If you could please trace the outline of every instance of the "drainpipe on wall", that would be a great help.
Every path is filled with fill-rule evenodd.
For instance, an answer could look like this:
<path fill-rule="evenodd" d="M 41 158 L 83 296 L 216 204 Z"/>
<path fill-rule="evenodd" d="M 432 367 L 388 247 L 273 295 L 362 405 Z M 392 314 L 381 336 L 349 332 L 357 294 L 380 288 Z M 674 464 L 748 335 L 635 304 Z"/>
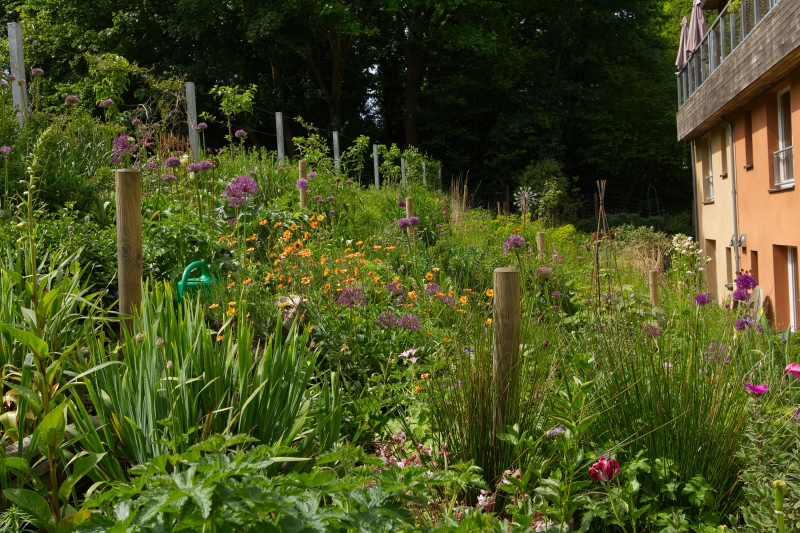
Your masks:
<path fill-rule="evenodd" d="M 736 173 L 735 169 L 734 144 L 734 128 L 732 122 L 723 116 L 722 119 L 728 124 L 729 137 L 729 141 L 728 145 L 730 149 L 729 160 L 729 171 L 731 182 L 732 206 L 733 232 L 734 231 L 733 245 L 735 269 L 736 274 L 740 271 L 739 238 L 737 208 Z"/>
<path fill-rule="evenodd" d="M 696 188 L 697 183 L 696 177 L 695 154 L 695 141 L 691 141 L 691 153 L 692 185 L 692 197 L 693 199 L 692 204 L 694 223 L 694 234 L 695 242 L 699 245 L 699 222 L 697 201 Z"/>

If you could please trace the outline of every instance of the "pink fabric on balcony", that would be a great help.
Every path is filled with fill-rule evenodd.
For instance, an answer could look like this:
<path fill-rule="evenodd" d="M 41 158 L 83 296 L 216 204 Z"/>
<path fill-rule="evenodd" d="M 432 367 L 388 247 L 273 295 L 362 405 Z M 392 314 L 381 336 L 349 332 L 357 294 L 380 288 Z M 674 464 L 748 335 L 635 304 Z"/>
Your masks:
<path fill-rule="evenodd" d="M 681 30 L 678 54 L 675 65 L 680 68 L 684 65 L 687 60 L 689 56 L 689 50 L 687 45 L 688 41 L 688 19 L 684 16 L 681 23 Z"/>
<path fill-rule="evenodd" d="M 688 27 L 687 44 L 687 50 L 689 55 L 691 55 L 697 47 L 698 47 L 708 31 L 707 25 L 701 6 L 703 0 L 694 0 L 694 3 L 691 15 L 691 20 Z"/>

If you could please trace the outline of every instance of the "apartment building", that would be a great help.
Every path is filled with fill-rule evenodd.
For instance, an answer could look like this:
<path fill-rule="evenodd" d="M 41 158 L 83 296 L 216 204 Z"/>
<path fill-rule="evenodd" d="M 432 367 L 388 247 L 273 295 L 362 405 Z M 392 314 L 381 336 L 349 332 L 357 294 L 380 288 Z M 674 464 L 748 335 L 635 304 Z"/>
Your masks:
<path fill-rule="evenodd" d="M 800 190 L 795 188 L 795 167 L 793 159 L 793 136 L 800 136 L 800 0 L 696 0 L 703 10 L 713 10 L 717 17 L 708 27 L 700 43 L 691 50 L 677 74 L 678 102 L 677 125 L 679 140 L 691 143 L 698 242 L 712 259 L 706 271 L 709 288 L 721 302 L 730 297 L 737 272 L 747 271 L 755 276 L 761 287 L 764 306 L 779 328 L 800 325 L 800 289 L 798 285 L 798 248 L 800 244 Z"/>

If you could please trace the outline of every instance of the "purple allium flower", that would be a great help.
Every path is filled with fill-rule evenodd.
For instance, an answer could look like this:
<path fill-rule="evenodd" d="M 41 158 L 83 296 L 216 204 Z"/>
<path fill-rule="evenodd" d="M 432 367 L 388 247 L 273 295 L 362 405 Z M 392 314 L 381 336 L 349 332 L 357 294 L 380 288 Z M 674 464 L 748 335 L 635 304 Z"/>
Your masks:
<path fill-rule="evenodd" d="M 67 229 L 68 229 L 68 231 L 72 232 L 74 229 L 74 227 L 70 225 Z"/>
<path fill-rule="evenodd" d="M 9 83 L 8 82 L 4 80 L 0 80 L 0 88 L 6 89 L 10 87 Z"/>
<path fill-rule="evenodd" d="M 308 186 L 308 181 L 303 178 L 299 178 L 296 183 L 296 187 L 299 189 L 306 189 Z"/>
<path fill-rule="evenodd" d="M 349 179 L 345 181 L 346 186 L 347 185 L 350 185 L 354 183 L 354 181 Z"/>
<path fill-rule="evenodd" d="M 114 101 L 111 98 L 102 100 L 98 103 L 98 107 L 102 108 L 109 107 L 114 105 Z"/>
<path fill-rule="evenodd" d="M 562 294 L 558 291 L 554 291 L 551 293 L 551 297 L 554 298 L 558 298 L 562 296 Z"/>
<path fill-rule="evenodd" d="M 555 311 L 559 309 L 558 305 L 553 305 L 552 304 L 551 309 Z"/>
<path fill-rule="evenodd" d="M 181 162 L 179 158 L 177 157 L 171 156 L 173 157 L 168 157 L 164 162 L 164 166 L 167 168 L 181 167 Z"/>
<path fill-rule="evenodd" d="M 406 229 L 412 227 L 412 225 L 410 220 L 411 219 L 403 217 L 405 218 L 400 218 L 397 222 L 398 228 L 401 230 Z"/>
<path fill-rule="evenodd" d="M 440 302 L 447 306 L 452 307 L 456 306 L 455 305 L 455 298 L 452 296 L 445 294 L 441 296 L 439 296 L 439 298 Z"/>
<path fill-rule="evenodd" d="M 329 196 L 325 199 L 328 201 L 336 200 L 335 199 L 335 197 L 333 196 Z"/>
<path fill-rule="evenodd" d="M 133 118 L 131 121 L 131 125 L 141 125 L 142 123 L 141 119 L 137 118 Z"/>
<path fill-rule="evenodd" d="M 416 227 L 420 224 L 420 220 L 418 217 L 414 216 L 410 217 L 409 216 L 408 220 L 412 227 Z"/>
<path fill-rule="evenodd" d="M 318 174 L 314 171 L 310 171 L 312 172 L 308 172 L 307 177 L 308 179 L 312 179 L 316 177 L 317 175 Z"/>
<path fill-rule="evenodd" d="M 32 68 L 30 73 L 32 78 L 36 78 L 43 75 L 45 71 L 41 68 L 36 67 L 38 68 Z"/>
<path fill-rule="evenodd" d="M 751 290 L 755 288 L 758 284 L 756 279 L 752 275 L 744 273 L 737 277 L 735 281 L 737 288 L 745 290 Z"/>
<path fill-rule="evenodd" d="M 413 355 L 417 353 L 419 349 L 413 348 L 411 348 L 399 354 L 399 357 L 408 357 Z"/>
<path fill-rule="evenodd" d="M 337 304 L 343 307 L 352 308 L 356 306 L 361 307 L 366 307 L 366 298 L 360 289 L 354 288 L 351 287 L 343 290 L 338 299 Z"/>
<path fill-rule="evenodd" d="M 236 180 L 231 184 L 239 190 L 244 194 L 248 196 L 253 196 L 257 194 L 258 190 L 258 186 L 256 182 L 252 177 L 247 175 L 238 176 Z"/>
<path fill-rule="evenodd" d="M 194 130 L 199 132 L 204 130 L 208 127 L 206 123 L 204 122 L 200 122 L 195 126 Z"/>
<path fill-rule="evenodd" d="M 203 161 L 198 162 L 198 164 L 203 171 L 212 169 L 214 164 L 210 161 L 206 160 L 201 160 Z"/>
<path fill-rule="evenodd" d="M 227 221 L 228 225 L 232 228 L 236 225 L 236 219 L 234 218 L 229 218 Z"/>
<path fill-rule="evenodd" d="M 121 159 L 117 156 L 116 155 L 111 157 L 111 163 L 116 164 L 120 163 L 121 161 Z"/>
<path fill-rule="evenodd" d="M 247 134 L 247 133 L 245 130 L 241 129 L 235 131 L 234 136 L 239 139 L 241 139 L 246 138 Z"/>
<path fill-rule="evenodd" d="M 135 153 L 137 151 L 137 147 L 135 139 L 126 134 L 124 134 L 119 136 L 114 140 L 112 149 L 114 154 L 118 156 L 126 155 Z"/>
<path fill-rule="evenodd" d="M 712 302 L 713 301 L 711 297 L 707 294 L 703 293 L 699 293 L 694 299 L 694 303 L 698 306 L 704 306 Z"/>
<path fill-rule="evenodd" d="M 398 207 L 406 207 L 406 204 L 404 200 L 401 200 L 397 203 Z"/>
<path fill-rule="evenodd" d="M 177 180 L 176 176 L 175 176 L 171 174 L 164 174 L 161 179 L 166 182 L 173 181 Z"/>
<path fill-rule="evenodd" d="M 503 247 L 505 254 L 507 255 L 513 250 L 520 249 L 524 249 L 528 246 L 525 240 L 521 235 L 513 234 L 504 242 Z"/>
<path fill-rule="evenodd" d="M 536 270 L 536 277 L 544 279 L 547 279 L 552 273 L 552 269 L 543 265 Z"/>
<path fill-rule="evenodd" d="M 200 163 L 191 163 L 187 165 L 187 171 L 191 173 L 199 173 L 202 169 L 199 164 Z"/>
<path fill-rule="evenodd" d="M 757 396 L 763 395 L 771 389 L 765 384 L 754 385 L 747 381 L 744 385 L 748 390 Z"/>
<path fill-rule="evenodd" d="M 650 325 L 645 325 L 643 329 L 644 334 L 653 338 L 657 338 L 661 335 L 662 331 L 658 326 Z"/>
<path fill-rule="evenodd" d="M 398 318 L 395 314 L 390 311 L 385 311 L 376 316 L 375 326 L 384 329 L 390 329 L 397 326 Z"/>
<path fill-rule="evenodd" d="M 419 318 L 413 315 L 409 314 L 404 314 L 398 321 L 398 326 L 404 329 L 416 331 L 421 329 L 421 324 Z"/>
<path fill-rule="evenodd" d="M 65 99 L 65 101 L 64 101 L 66 105 L 75 105 L 79 103 L 80 102 L 79 98 L 75 95 L 68 95 Z M 9 79 L 11 79 L 11 76 L 9 76 Z"/>
<path fill-rule="evenodd" d="M 737 321 L 734 326 L 735 330 L 742 331 L 746 329 L 746 327 L 747 327 L 751 325 L 751 321 L 746 317 L 742 317 L 741 319 L 737 320 Z"/>
<path fill-rule="evenodd" d="M 396 296 L 406 294 L 406 292 L 398 281 L 391 281 L 386 284 L 386 288 L 389 293 Z"/>
<path fill-rule="evenodd" d="M 10 146 L 0 146 L 0 154 L 8 155 L 12 150 Z"/>
<path fill-rule="evenodd" d="M 430 282 L 426 287 L 424 294 L 430 296 L 435 296 L 442 292 L 441 286 L 434 282 Z"/>
<path fill-rule="evenodd" d="M 560 425 L 546 432 L 546 435 L 552 437 L 558 436 L 564 433 L 565 429 L 563 425 Z"/>
<path fill-rule="evenodd" d="M 146 165 L 149 170 L 153 170 L 157 168 L 157 164 L 153 161 L 149 161 Z"/>
<path fill-rule="evenodd" d="M 324 202 L 324 200 L 321 195 L 316 195 L 312 198 L 314 199 L 320 203 Z"/>
<path fill-rule="evenodd" d="M 732 296 L 732 299 L 736 301 L 745 302 L 750 299 L 751 295 L 748 291 L 742 287 L 737 287 Z"/>

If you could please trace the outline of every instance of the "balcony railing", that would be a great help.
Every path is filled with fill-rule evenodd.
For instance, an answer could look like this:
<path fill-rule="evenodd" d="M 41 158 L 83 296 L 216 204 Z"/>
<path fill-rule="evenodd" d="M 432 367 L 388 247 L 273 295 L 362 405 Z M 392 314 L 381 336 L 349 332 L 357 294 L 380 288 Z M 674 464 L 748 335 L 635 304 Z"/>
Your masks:
<path fill-rule="evenodd" d="M 774 152 L 774 182 L 776 188 L 782 188 L 790 186 L 794 184 L 793 154 L 791 146 L 784 149 Z"/>
<path fill-rule="evenodd" d="M 779 4 L 781 0 L 742 0 L 738 2 L 731 2 L 722 11 L 696 49 L 690 53 L 689 58 L 677 73 L 678 104 L 681 108 L 699 88 L 758 25 L 772 8 Z"/>
<path fill-rule="evenodd" d="M 713 175 L 709 175 L 704 178 L 704 202 L 710 203 L 714 201 L 714 192 Z"/>

